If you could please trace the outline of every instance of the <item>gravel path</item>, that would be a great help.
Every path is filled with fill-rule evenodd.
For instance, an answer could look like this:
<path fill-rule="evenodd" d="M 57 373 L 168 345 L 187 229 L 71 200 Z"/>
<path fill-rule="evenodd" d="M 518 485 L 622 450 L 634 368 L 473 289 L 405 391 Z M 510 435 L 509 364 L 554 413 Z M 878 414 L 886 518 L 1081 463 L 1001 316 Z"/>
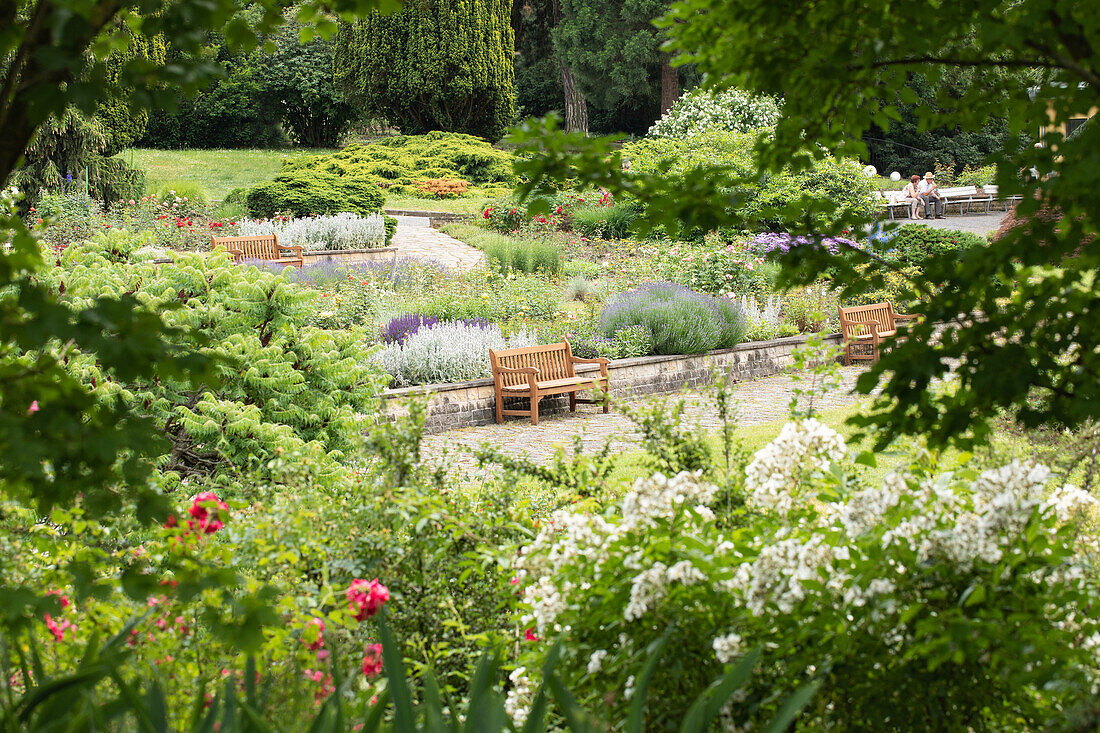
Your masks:
<path fill-rule="evenodd" d="M 437 262 L 446 267 L 462 271 L 472 269 L 485 262 L 484 253 L 464 243 L 430 227 L 428 217 L 414 216 L 397 216 L 398 224 L 392 243 L 398 249 L 397 256 Z"/>
<path fill-rule="evenodd" d="M 486 444 L 494 446 L 511 455 L 525 455 L 535 462 L 545 464 L 550 460 L 559 446 L 571 453 L 574 436 L 581 435 L 584 451 L 597 451 L 610 438 L 616 451 L 630 450 L 638 445 L 638 436 L 631 421 L 613 404 L 610 414 L 604 414 L 594 405 L 578 405 L 578 412 L 540 418 L 540 424 L 534 427 L 527 418 L 512 418 L 503 423 L 461 429 L 425 437 L 422 444 L 422 457 L 431 464 L 443 464 L 453 474 L 475 477 L 478 473 L 475 460 L 468 450 Z M 737 407 L 736 422 L 745 426 L 771 422 L 785 417 L 795 384 L 787 374 L 739 383 L 732 388 L 732 395 Z M 683 396 L 686 402 L 685 424 L 699 429 L 714 430 L 720 426 L 714 398 L 707 393 L 690 393 Z M 820 409 L 827 409 L 859 402 L 862 396 L 850 394 L 856 379 L 865 367 L 852 366 L 842 368 L 843 378 L 841 388 L 827 395 Z M 636 407 L 663 398 L 675 399 L 679 395 L 666 395 L 633 401 L 629 405 Z"/>

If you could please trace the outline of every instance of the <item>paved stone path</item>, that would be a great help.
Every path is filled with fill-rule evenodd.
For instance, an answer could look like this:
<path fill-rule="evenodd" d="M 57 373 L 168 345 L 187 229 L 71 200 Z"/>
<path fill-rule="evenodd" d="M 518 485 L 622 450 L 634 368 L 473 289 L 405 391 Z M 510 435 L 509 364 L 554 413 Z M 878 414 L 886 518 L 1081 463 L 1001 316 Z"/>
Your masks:
<path fill-rule="evenodd" d="M 945 219 L 919 220 L 915 222 L 902 219 L 900 223 L 918 223 L 932 228 L 941 229 L 959 230 L 969 232 L 983 236 L 998 229 L 1005 215 L 1005 211 L 991 211 L 991 213 L 969 214 L 960 215 L 956 214 L 948 214 Z"/>
<path fill-rule="evenodd" d="M 453 475 L 471 478 L 479 474 L 475 460 L 468 450 L 488 444 L 514 456 L 525 455 L 536 463 L 546 464 L 559 446 L 571 454 L 574 436 L 581 435 L 585 452 L 593 452 L 601 448 L 609 437 L 616 451 L 628 450 L 638 445 L 638 435 L 628 417 L 613 403 L 611 412 L 605 415 L 592 405 L 578 405 L 578 413 L 567 413 L 540 418 L 540 424 L 534 427 L 527 418 L 508 418 L 505 423 L 466 428 L 424 437 L 421 456 L 432 465 L 444 464 Z M 787 374 L 739 383 L 732 388 L 732 396 L 737 405 L 736 422 L 747 427 L 785 418 L 795 384 Z M 716 430 L 720 425 L 714 398 L 708 393 L 690 393 L 682 397 L 687 405 L 683 424 L 706 430 Z M 842 367 L 843 380 L 840 388 L 828 394 L 820 405 L 823 410 L 854 403 L 863 398 L 850 392 L 863 366 Z M 638 407 L 658 399 L 678 399 L 681 395 L 671 394 L 631 401 L 628 406 Z"/>
<path fill-rule="evenodd" d="M 485 261 L 484 253 L 429 226 L 429 217 L 413 216 L 397 216 L 398 224 L 392 243 L 398 250 L 397 257 L 410 257 L 423 260 L 432 260 L 448 268 L 465 271 L 476 267 Z"/>

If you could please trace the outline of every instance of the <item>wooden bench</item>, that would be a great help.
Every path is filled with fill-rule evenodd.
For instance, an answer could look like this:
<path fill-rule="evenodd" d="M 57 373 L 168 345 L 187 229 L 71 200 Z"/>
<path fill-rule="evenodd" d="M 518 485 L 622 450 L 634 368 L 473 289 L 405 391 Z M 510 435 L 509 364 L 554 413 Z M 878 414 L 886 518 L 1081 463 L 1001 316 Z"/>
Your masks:
<path fill-rule="evenodd" d="M 890 302 L 850 307 L 838 307 L 838 311 L 844 347 L 844 365 L 849 365 L 854 360 L 870 360 L 877 363 L 880 353 L 880 345 L 884 339 L 897 335 L 897 322 L 915 319 L 917 315 L 908 315 L 895 313 Z M 871 346 L 870 353 L 854 353 L 853 347 Z"/>
<path fill-rule="evenodd" d="M 567 339 L 561 343 L 489 352 L 495 387 L 496 423 L 502 423 L 504 416 L 530 416 L 532 424 L 539 425 L 539 401 L 546 395 L 569 393 L 570 412 L 576 412 L 576 403 L 603 404 L 604 413 L 609 412 L 609 381 L 608 370 L 609 360 L 605 358 L 583 359 L 574 357 Z M 506 410 L 503 406 L 504 397 L 527 397 L 530 401 L 530 410 Z M 600 364 L 600 376 L 576 376 L 575 364 Z M 589 389 L 602 389 L 605 396 L 602 400 L 577 398 L 577 392 Z"/>
<path fill-rule="evenodd" d="M 280 245 L 276 233 L 262 235 L 229 237 L 211 237 L 212 248 L 216 249 L 220 246 L 224 247 L 233 255 L 235 262 L 244 259 L 251 259 L 271 261 L 288 265 L 294 265 L 300 268 L 304 265 L 303 247 L 296 245 Z M 292 256 L 284 256 L 284 252 L 295 254 Z"/>
<path fill-rule="evenodd" d="M 886 210 L 891 220 L 895 219 L 895 210 L 900 209 L 908 216 L 910 208 L 913 204 L 904 200 L 904 192 L 900 191 L 892 191 L 888 192 L 880 190 L 872 193 L 872 198 L 877 206 Z"/>

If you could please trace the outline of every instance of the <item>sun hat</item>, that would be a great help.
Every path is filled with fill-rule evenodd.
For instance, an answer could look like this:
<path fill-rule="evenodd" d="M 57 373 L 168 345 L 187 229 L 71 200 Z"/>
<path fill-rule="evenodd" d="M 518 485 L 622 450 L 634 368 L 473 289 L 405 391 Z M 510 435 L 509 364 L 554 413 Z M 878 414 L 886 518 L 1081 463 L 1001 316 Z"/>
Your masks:
<path fill-rule="evenodd" d="M 933 173 L 931 172 L 926 172 L 925 176 L 924 176 L 926 179 L 935 177 Z"/>

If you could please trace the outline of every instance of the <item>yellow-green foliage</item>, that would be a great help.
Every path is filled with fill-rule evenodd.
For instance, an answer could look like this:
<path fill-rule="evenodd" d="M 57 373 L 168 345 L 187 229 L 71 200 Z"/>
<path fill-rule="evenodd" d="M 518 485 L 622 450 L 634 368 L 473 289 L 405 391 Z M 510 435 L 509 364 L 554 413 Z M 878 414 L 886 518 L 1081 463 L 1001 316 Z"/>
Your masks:
<path fill-rule="evenodd" d="M 496 149 L 481 139 L 463 134 L 434 131 L 423 135 L 384 138 L 366 145 L 351 145 L 333 154 L 303 158 L 286 162 L 281 174 L 304 171 L 332 174 L 353 181 L 363 180 L 377 185 L 389 194 L 422 196 L 417 184 L 434 179 L 456 179 L 466 181 L 476 186 L 510 188 L 515 179 L 512 169 L 512 154 Z"/>

